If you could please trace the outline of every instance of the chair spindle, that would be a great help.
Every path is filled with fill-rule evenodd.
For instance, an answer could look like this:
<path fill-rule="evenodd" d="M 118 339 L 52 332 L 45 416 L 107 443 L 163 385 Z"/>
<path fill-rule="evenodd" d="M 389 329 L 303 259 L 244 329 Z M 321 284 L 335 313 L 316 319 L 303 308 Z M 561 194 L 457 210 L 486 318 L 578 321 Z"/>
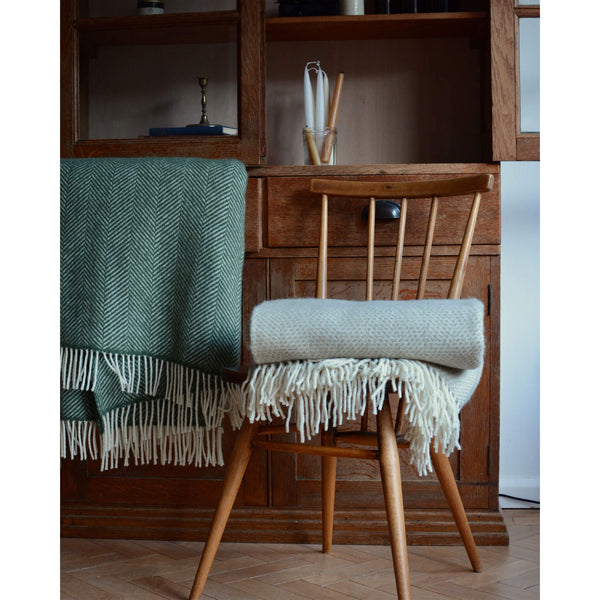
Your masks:
<path fill-rule="evenodd" d="M 367 302 L 373 300 L 374 268 L 374 253 L 375 231 L 376 202 L 374 197 L 370 197 L 369 202 L 368 238 L 367 274 L 366 297 Z"/>
<path fill-rule="evenodd" d="M 321 215 L 320 236 L 318 262 L 317 283 L 317 291 L 316 298 L 323 299 L 327 297 L 327 255 L 328 233 L 328 198 L 327 194 L 322 194 Z"/>
<path fill-rule="evenodd" d="M 406 223 L 408 200 L 404 197 L 401 201 L 401 210 L 399 222 L 397 244 L 395 258 L 392 295 L 392 300 L 399 300 L 400 294 L 401 271 Z"/>
<path fill-rule="evenodd" d="M 477 192 L 474 196 L 466 228 L 464 234 L 458 258 L 456 262 L 449 292 L 447 298 L 454 299 L 460 298 L 472 242 L 481 199 L 481 193 Z"/>
<path fill-rule="evenodd" d="M 426 236 L 426 240 L 422 260 L 417 292 L 417 299 L 423 299 L 425 294 L 425 290 L 432 248 L 436 222 L 438 205 L 438 197 L 433 195 L 431 202 Z"/>

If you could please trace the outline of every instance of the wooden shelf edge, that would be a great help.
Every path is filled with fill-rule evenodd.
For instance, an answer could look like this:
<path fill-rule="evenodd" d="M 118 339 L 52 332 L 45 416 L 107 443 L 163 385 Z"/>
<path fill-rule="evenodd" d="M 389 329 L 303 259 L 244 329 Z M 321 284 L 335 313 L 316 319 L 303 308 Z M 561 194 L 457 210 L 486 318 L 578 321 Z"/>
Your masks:
<path fill-rule="evenodd" d="M 235 41 L 240 20 L 240 14 L 237 10 L 193 13 L 178 13 L 159 15 L 136 15 L 120 17 L 94 17 L 75 20 L 74 26 L 81 36 L 84 43 L 99 46 L 150 44 L 214 43 Z"/>
<path fill-rule="evenodd" d="M 225 11 L 195 12 L 187 13 L 168 13 L 160 15 L 136 15 L 113 17 L 89 17 L 77 19 L 74 24 L 76 29 L 82 32 L 128 29 L 158 29 L 174 27 L 179 27 L 183 25 L 199 25 L 221 23 L 239 23 L 240 19 L 239 11 L 235 10 Z"/>
<path fill-rule="evenodd" d="M 252 177 L 285 177 L 328 176 L 381 175 L 430 174 L 434 173 L 449 174 L 484 173 L 498 174 L 500 170 L 499 162 L 483 162 L 481 163 L 420 163 L 356 165 L 314 166 L 310 165 L 282 166 L 277 165 L 260 167 L 248 167 L 248 174 Z"/>
<path fill-rule="evenodd" d="M 79 158 L 90 157 L 115 156 L 195 156 L 207 158 L 239 158 L 242 141 L 240 137 L 236 136 L 224 135 L 220 136 L 176 136 L 146 137 L 123 139 L 105 139 L 83 140 L 77 141 L 74 145 L 74 155 Z"/>
<path fill-rule="evenodd" d="M 346 16 L 308 17 L 274 17 L 266 19 L 267 42 L 284 41 L 335 40 L 369 39 L 466 35 L 476 33 L 488 22 L 488 12 L 459 12 Z"/>

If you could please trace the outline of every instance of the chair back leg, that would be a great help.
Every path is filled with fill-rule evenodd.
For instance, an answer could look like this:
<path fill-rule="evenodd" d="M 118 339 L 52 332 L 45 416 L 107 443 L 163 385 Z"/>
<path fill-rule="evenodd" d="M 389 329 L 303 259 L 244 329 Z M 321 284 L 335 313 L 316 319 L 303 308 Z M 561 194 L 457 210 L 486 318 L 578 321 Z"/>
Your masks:
<path fill-rule="evenodd" d="M 483 568 L 468 520 L 465 511 L 449 460 L 447 456 L 441 453 L 435 452 L 434 448 L 432 443 L 431 452 L 431 458 L 434 469 L 439 480 L 444 494 L 448 503 L 465 548 L 473 569 L 476 572 L 482 572 Z"/>
<path fill-rule="evenodd" d="M 246 419 L 237 438 L 230 458 L 222 492 L 203 551 L 190 595 L 189 600 L 198 600 L 204 588 L 227 522 L 252 453 L 252 442 L 256 435 L 259 423 L 251 423 Z"/>

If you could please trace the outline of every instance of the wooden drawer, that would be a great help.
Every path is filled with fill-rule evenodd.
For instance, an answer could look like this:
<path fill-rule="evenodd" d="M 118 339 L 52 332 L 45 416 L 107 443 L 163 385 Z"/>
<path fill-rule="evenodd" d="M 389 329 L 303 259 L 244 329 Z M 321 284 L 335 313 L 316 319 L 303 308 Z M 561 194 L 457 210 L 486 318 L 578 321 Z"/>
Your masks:
<path fill-rule="evenodd" d="M 246 197 L 245 236 L 245 248 L 246 252 L 258 252 L 262 246 L 262 213 L 263 191 L 263 178 L 250 177 L 247 182 Z"/>
<path fill-rule="evenodd" d="M 272 248 L 317 247 L 320 209 L 320 196 L 309 191 L 310 179 L 306 177 L 269 177 L 267 187 L 267 246 Z M 364 246 L 367 241 L 367 222 L 361 219 L 362 210 L 368 203 L 367 199 L 356 199 L 336 200 L 333 196 L 329 204 L 329 233 L 331 246 Z M 436 233 L 434 245 L 453 245 L 461 243 L 460 235 L 455 232 L 460 231 L 468 219 L 468 206 L 454 197 L 440 200 Z M 500 210 L 499 183 L 496 182 L 492 191 L 483 195 L 473 244 L 500 244 Z M 424 244 L 430 200 L 417 198 L 409 203 L 406 240 L 407 246 Z M 382 220 L 378 223 L 376 244 L 382 246 L 396 245 L 397 221 Z M 361 181 L 408 181 L 419 179 L 420 175 L 373 175 L 352 177 Z M 440 179 L 449 178 L 457 175 L 436 173 L 430 177 Z M 335 177 L 335 179 L 350 179 L 347 177 Z"/>

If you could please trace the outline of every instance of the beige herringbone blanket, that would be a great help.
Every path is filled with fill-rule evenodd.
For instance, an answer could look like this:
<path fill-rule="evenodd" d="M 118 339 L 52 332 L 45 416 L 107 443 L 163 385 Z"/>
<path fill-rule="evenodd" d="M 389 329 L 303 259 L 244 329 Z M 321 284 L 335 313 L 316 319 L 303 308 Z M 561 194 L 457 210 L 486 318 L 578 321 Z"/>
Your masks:
<path fill-rule="evenodd" d="M 477 299 L 354 302 L 342 300 L 287 299 L 264 302 L 255 308 L 251 320 L 251 350 L 256 365 L 242 389 L 238 402 L 250 420 L 271 420 L 272 416 L 284 416 L 288 424 L 294 415 L 302 441 L 329 427 L 339 426 L 345 419 L 355 419 L 368 409 L 375 413 L 381 408 L 387 384 L 404 394 L 412 463 L 421 475 L 432 470 L 428 448 L 434 439 L 438 449 L 448 455 L 459 446 L 459 411 L 470 398 L 479 382 L 483 366 L 484 345 L 483 304 Z"/>

